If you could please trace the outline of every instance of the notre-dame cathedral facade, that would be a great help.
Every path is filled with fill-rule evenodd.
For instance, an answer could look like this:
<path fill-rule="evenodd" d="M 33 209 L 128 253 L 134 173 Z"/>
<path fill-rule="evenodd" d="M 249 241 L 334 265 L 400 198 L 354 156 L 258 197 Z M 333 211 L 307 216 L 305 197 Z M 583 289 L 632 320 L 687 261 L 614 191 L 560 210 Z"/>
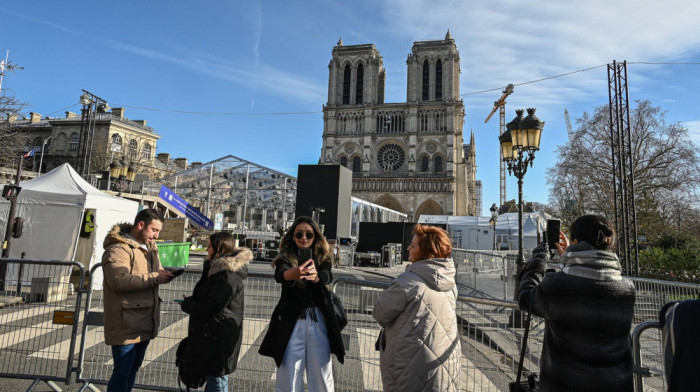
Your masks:
<path fill-rule="evenodd" d="M 408 214 L 409 220 L 416 221 L 421 214 L 452 215 L 476 215 L 476 158 L 473 132 L 469 144 L 464 144 L 463 129 L 465 112 L 459 89 L 460 73 L 460 60 L 455 41 L 448 31 L 445 40 L 415 41 L 407 59 L 407 103 L 384 103 L 384 92 L 386 75 L 381 55 L 373 44 L 344 46 L 341 39 L 333 49 L 329 70 L 328 102 L 323 109 L 324 124 L 322 149 L 320 159 L 320 164 L 339 164 L 353 170 L 352 194 L 368 201 Z"/>

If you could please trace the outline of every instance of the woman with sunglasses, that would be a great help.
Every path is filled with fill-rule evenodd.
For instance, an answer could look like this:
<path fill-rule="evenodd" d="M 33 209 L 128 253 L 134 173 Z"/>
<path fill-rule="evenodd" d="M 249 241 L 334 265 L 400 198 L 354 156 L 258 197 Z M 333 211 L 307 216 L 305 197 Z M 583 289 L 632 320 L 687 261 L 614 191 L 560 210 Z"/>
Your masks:
<path fill-rule="evenodd" d="M 343 363 L 345 351 L 328 290 L 325 286 L 331 283 L 332 279 L 331 267 L 332 259 L 328 244 L 316 223 L 309 217 L 299 216 L 281 239 L 279 255 L 272 261 L 272 266 L 275 270 L 275 280 L 282 285 L 280 299 L 272 314 L 268 329 L 259 350 L 260 355 L 273 357 L 277 366 L 276 391 L 304 391 L 304 381 L 303 374 L 305 370 L 309 391 L 334 391 L 331 354 L 335 354 L 339 362 Z M 311 259 L 304 260 L 309 249 L 311 253 Z"/>

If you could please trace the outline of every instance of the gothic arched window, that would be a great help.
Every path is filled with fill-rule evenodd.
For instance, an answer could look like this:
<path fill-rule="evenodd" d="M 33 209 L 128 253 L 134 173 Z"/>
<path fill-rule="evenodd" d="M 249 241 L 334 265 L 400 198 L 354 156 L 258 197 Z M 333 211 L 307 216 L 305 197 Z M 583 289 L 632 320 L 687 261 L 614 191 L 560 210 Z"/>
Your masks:
<path fill-rule="evenodd" d="M 429 76 L 430 72 L 429 67 L 430 69 L 429 64 L 427 60 L 425 60 L 423 64 L 422 90 L 422 100 L 426 101 L 429 100 Z"/>
<path fill-rule="evenodd" d="M 347 167 L 348 162 L 347 157 L 343 156 L 340 161 L 340 165 L 345 166 L 343 167 Z"/>
<path fill-rule="evenodd" d="M 444 171 L 443 170 L 443 162 L 442 157 L 438 156 L 435 159 L 434 165 L 434 169 L 436 173 Z"/>
<path fill-rule="evenodd" d="M 351 103 L 350 102 L 350 88 L 351 70 L 349 65 L 346 65 L 345 70 L 344 68 L 343 85 L 343 93 L 342 104 L 346 105 Z"/>
<path fill-rule="evenodd" d="M 361 172 L 361 161 L 360 157 L 357 156 L 353 158 L 353 164 L 352 171 L 355 172 Z"/>
<path fill-rule="evenodd" d="M 364 69 L 362 64 L 360 64 L 357 69 L 356 91 L 356 104 L 362 104 L 363 102 L 363 79 Z"/>
<path fill-rule="evenodd" d="M 442 61 L 438 59 L 436 66 L 436 78 L 435 85 L 436 83 L 435 94 L 435 99 L 438 100 L 442 99 Z"/>
<path fill-rule="evenodd" d="M 421 171 L 424 172 L 428 172 L 429 170 L 429 160 L 427 156 L 423 156 L 421 162 Z"/>

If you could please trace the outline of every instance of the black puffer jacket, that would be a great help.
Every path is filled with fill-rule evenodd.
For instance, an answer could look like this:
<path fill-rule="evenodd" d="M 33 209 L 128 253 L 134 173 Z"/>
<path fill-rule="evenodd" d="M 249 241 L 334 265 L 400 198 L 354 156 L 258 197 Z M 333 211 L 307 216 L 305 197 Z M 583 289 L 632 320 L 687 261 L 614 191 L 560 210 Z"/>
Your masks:
<path fill-rule="evenodd" d="M 319 279 L 318 283 L 306 282 L 302 286 L 296 281 L 291 282 L 284 280 L 283 273 L 292 267 L 292 263 L 285 255 L 280 255 L 274 260 L 275 270 L 275 278 L 277 282 L 282 284 L 280 299 L 272 314 L 268 329 L 259 349 L 259 354 L 274 358 L 278 368 L 281 364 L 288 343 L 297 321 L 304 307 L 304 300 L 305 296 L 311 296 L 325 319 L 330 346 L 330 352 L 335 355 L 340 363 L 344 362 L 345 350 L 328 289 L 324 286 L 332 282 L 331 262 L 316 263 Z"/>
<path fill-rule="evenodd" d="M 247 266 L 254 257 L 249 248 L 238 248 L 235 252 L 205 263 L 201 278 L 195 286 L 192 296 L 186 298 L 181 304 L 182 310 L 190 315 L 188 330 L 189 348 L 184 360 L 185 368 L 193 372 L 210 376 L 220 376 L 232 373 L 236 368 L 242 340 L 242 329 L 244 309 L 244 288 L 248 270 Z"/>
<path fill-rule="evenodd" d="M 615 254 L 608 251 L 596 250 L 584 241 L 569 247 L 562 257 L 563 272 L 546 273 L 547 263 L 543 258 L 534 258 L 527 263 L 522 271 L 518 297 L 520 308 L 545 319 L 545 330 L 540 367 L 540 392 L 562 391 L 573 392 L 595 391 L 600 392 L 625 392 L 633 390 L 633 365 L 629 334 L 633 317 L 636 291 L 632 281 L 621 276 L 619 263 Z"/>

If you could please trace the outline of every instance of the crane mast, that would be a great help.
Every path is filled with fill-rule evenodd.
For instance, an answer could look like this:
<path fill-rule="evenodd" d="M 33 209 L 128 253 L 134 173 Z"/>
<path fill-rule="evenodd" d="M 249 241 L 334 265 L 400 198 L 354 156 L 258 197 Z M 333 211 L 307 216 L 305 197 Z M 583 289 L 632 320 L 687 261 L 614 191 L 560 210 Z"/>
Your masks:
<path fill-rule="evenodd" d="M 494 102 L 494 106 L 492 110 L 485 120 L 486 124 L 496 111 L 499 110 L 499 136 L 505 132 L 506 125 L 505 116 L 505 110 L 506 98 L 515 91 L 513 84 L 508 84 L 504 90 L 502 95 L 498 100 Z M 501 149 L 499 147 L 500 183 L 500 205 L 504 205 L 506 201 L 506 165 L 503 158 Z"/>

